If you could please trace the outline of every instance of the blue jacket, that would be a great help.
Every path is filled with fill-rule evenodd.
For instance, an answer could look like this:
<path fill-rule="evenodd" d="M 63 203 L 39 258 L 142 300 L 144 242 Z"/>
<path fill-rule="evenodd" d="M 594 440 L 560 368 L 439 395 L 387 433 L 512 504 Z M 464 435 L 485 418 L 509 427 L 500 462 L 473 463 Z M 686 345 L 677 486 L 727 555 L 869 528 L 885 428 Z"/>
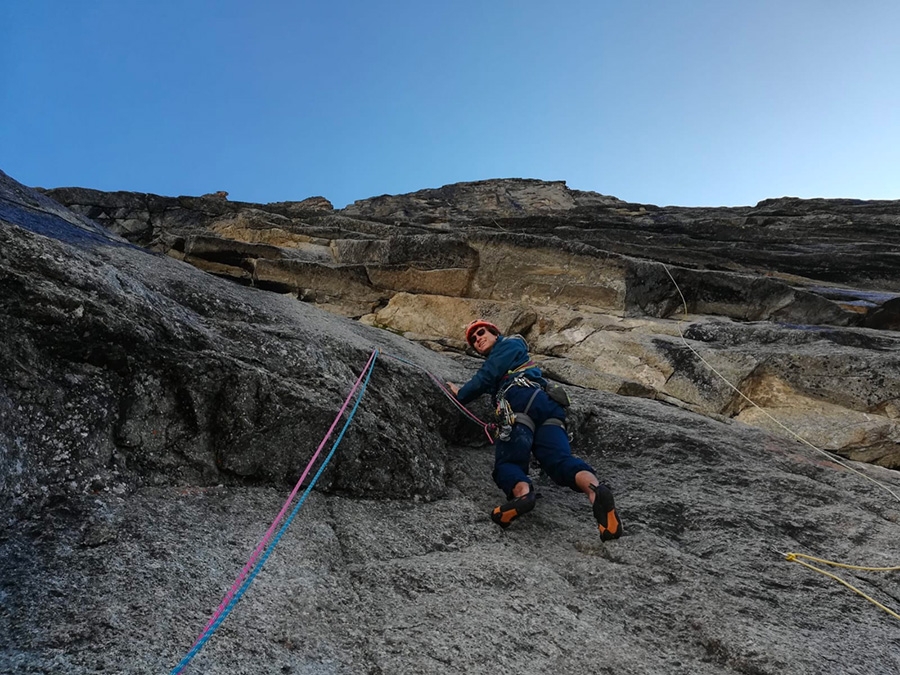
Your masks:
<path fill-rule="evenodd" d="M 490 393 L 494 398 L 510 371 L 530 362 L 527 345 L 521 336 L 504 337 L 500 335 L 497 339 L 486 360 L 477 373 L 459 391 L 457 398 L 463 404 L 469 403 L 484 393 Z M 534 366 L 516 374 L 523 375 L 527 378 L 542 383 L 542 373 L 538 367 Z"/>

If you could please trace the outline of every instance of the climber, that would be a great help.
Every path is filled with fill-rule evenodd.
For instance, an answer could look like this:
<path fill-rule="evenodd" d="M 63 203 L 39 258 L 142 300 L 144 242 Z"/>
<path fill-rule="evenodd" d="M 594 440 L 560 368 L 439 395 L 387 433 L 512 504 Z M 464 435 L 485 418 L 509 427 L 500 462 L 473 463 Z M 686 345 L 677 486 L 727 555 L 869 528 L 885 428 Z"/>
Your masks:
<path fill-rule="evenodd" d="M 599 481 L 592 467 L 572 454 L 564 422 L 567 397 L 560 387 L 548 383 L 529 355 L 527 345 L 521 336 L 504 337 L 494 323 L 479 319 L 469 324 L 465 332 L 466 342 L 487 360 L 465 386 L 448 383 L 449 388 L 461 403 L 465 404 L 485 393 L 490 393 L 501 417 L 501 432 L 495 447 L 494 481 L 507 497 L 507 502 L 493 509 L 492 520 L 502 527 L 508 527 L 515 518 L 531 511 L 534 507 L 537 495 L 528 474 L 531 453 L 554 482 L 585 493 L 590 501 L 602 541 L 618 538 L 622 532 L 622 524 L 617 515 L 611 490 Z M 512 427 L 503 433 L 504 414 Z"/>

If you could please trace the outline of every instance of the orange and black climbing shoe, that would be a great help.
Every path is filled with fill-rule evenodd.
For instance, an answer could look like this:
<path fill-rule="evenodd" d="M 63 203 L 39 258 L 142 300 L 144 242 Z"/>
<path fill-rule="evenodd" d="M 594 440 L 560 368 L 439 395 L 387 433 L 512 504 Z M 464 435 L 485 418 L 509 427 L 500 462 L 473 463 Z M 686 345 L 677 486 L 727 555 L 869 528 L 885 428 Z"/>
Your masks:
<path fill-rule="evenodd" d="M 595 494 L 595 499 L 593 503 L 593 513 L 598 524 L 601 540 L 606 541 L 620 537 L 622 533 L 622 524 L 615 509 L 614 498 L 611 490 L 603 484 L 591 486 Z"/>
<path fill-rule="evenodd" d="M 503 528 L 507 528 L 515 518 L 529 512 L 534 508 L 537 496 L 533 486 L 529 485 L 529 492 L 525 495 L 513 498 L 509 501 L 501 505 L 494 508 L 491 514 L 492 520 Z"/>

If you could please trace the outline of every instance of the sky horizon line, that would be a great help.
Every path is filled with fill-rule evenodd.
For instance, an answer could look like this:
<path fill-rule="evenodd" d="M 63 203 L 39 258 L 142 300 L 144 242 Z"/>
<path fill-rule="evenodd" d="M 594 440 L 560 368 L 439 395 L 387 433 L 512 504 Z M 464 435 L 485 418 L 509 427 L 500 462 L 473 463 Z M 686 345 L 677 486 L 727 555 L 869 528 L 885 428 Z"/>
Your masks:
<path fill-rule="evenodd" d="M 462 180 L 437 186 L 423 187 L 401 192 L 376 194 L 351 200 L 340 206 L 324 194 L 313 194 L 305 196 L 259 201 L 238 198 L 225 188 L 195 194 L 186 192 L 166 194 L 154 191 L 127 189 L 105 189 L 82 185 L 27 185 L 35 189 L 43 190 L 66 189 L 84 189 L 107 193 L 116 193 L 145 194 L 165 198 L 189 197 L 194 198 L 210 195 L 223 191 L 228 193 L 227 200 L 234 203 L 260 204 L 295 203 L 310 199 L 323 198 L 330 202 L 335 210 L 341 210 L 357 202 L 363 202 L 383 197 L 395 197 L 436 190 L 456 185 L 514 180 L 533 181 L 548 183 L 563 183 L 569 189 L 579 192 L 592 193 L 605 197 L 614 198 L 629 204 L 654 206 L 661 208 L 741 208 L 754 207 L 763 202 L 784 199 L 797 199 L 806 201 L 823 200 L 845 200 L 867 202 L 896 202 L 900 199 L 868 198 L 849 195 L 837 196 L 804 196 L 788 194 L 764 197 L 752 203 L 734 204 L 690 204 L 660 203 L 649 201 L 636 201 L 625 199 L 617 195 L 597 190 L 572 187 L 567 179 L 547 179 L 523 176 L 507 176 L 503 177 L 481 178 Z M 14 176 L 7 173 L 12 179 L 19 180 Z"/>

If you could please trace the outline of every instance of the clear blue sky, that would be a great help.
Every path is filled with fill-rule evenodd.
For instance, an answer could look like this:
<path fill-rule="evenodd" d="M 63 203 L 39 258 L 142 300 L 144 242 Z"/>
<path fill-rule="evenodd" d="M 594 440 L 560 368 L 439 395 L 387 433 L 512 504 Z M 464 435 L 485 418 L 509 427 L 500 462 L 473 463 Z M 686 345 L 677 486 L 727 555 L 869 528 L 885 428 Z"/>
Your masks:
<path fill-rule="evenodd" d="M 0 5 L 0 169 L 30 186 L 75 186 L 175 195 L 227 190 L 233 200 L 264 202 L 324 196 L 340 207 L 354 200 L 485 178 L 520 177 L 567 181 L 570 187 L 658 205 L 744 205 L 779 196 L 900 199 L 900 0 L 461 0 L 447 1 L 155 0 L 1 0 Z"/>

